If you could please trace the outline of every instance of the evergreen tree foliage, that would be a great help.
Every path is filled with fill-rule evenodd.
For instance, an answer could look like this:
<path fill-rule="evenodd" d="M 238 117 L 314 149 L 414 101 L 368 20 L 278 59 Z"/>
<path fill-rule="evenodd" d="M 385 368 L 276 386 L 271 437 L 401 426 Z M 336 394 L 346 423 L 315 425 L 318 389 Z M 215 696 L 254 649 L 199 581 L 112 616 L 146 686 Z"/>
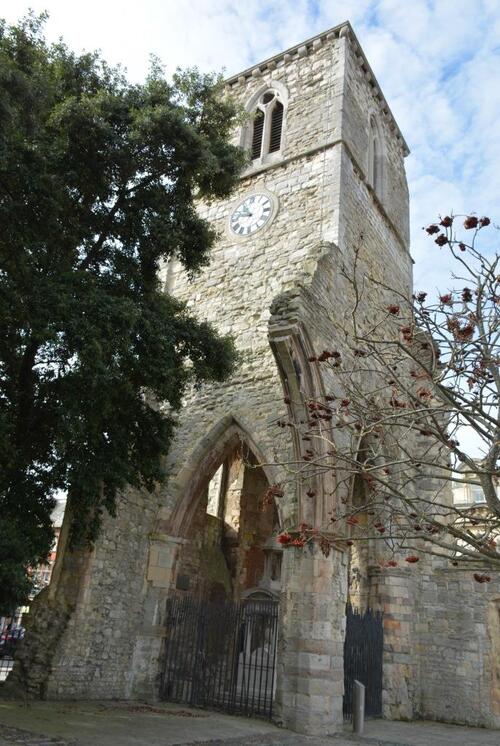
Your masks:
<path fill-rule="evenodd" d="M 196 212 L 196 201 L 229 196 L 244 162 L 243 153 L 228 142 L 239 112 L 221 93 L 221 80 L 192 71 L 180 73 L 169 83 L 155 61 L 145 84 L 131 85 L 120 70 L 110 68 L 96 53 L 76 55 L 62 43 L 48 44 L 43 35 L 44 17 L 29 16 L 16 26 L 0 25 L 0 608 L 6 609 L 27 598 L 30 569 L 46 556 L 53 538 L 50 516 L 57 490 L 68 490 L 73 518 L 73 542 L 89 541 L 95 536 L 103 509 L 113 514 L 117 492 L 128 484 L 150 488 L 162 477 L 161 456 L 167 451 L 182 395 L 188 385 L 225 379 L 234 367 L 235 355 L 231 341 L 189 315 L 184 306 L 162 290 L 158 272 L 168 259 L 176 257 L 190 274 L 207 265 L 216 233 Z"/>

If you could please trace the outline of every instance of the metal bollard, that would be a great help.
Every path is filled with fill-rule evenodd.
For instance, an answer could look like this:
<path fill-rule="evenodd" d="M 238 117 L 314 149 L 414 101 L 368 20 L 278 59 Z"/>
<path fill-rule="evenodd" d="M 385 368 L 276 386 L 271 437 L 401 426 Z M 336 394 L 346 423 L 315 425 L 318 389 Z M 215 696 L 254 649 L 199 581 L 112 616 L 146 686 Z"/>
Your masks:
<path fill-rule="evenodd" d="M 357 734 L 362 734 L 364 730 L 365 700 L 365 686 L 360 682 L 354 679 L 353 696 L 353 731 Z"/>

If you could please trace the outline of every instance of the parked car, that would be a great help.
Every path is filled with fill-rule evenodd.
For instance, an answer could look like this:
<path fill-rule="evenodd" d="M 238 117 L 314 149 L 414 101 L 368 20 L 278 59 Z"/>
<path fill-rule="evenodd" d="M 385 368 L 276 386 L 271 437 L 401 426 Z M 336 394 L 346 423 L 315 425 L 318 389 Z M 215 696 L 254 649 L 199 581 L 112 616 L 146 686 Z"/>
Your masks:
<path fill-rule="evenodd" d="M 17 628 L 6 629 L 0 636 L 0 657 L 11 657 L 19 641 L 23 639 L 25 631 L 24 627 L 15 627 Z"/>

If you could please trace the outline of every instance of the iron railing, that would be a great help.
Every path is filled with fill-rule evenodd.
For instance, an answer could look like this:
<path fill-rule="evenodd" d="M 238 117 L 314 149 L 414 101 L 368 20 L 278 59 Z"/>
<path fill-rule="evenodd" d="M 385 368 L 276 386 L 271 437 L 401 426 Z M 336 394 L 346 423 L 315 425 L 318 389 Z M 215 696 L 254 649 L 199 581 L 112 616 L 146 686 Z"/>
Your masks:
<path fill-rule="evenodd" d="M 162 698 L 201 707 L 220 709 L 230 713 L 261 716 L 271 718 L 275 685 L 275 673 L 278 621 L 278 602 L 267 600 L 216 603 L 187 597 L 167 599 L 166 626 L 167 630 L 164 673 L 161 688 Z"/>
<path fill-rule="evenodd" d="M 369 609 L 364 612 L 357 611 L 348 605 L 346 611 L 346 634 L 344 646 L 344 692 L 343 711 L 345 720 L 352 720 L 353 708 L 353 687 L 355 679 L 365 685 L 365 717 L 380 717 L 382 713 L 382 674 L 383 652 L 383 616 L 381 612 L 375 612 Z"/>
<path fill-rule="evenodd" d="M 13 660 L 15 651 L 18 645 L 24 636 L 24 629 L 20 624 L 21 617 L 20 613 L 10 617 L 0 617 L 0 682 L 5 681 L 13 666 Z"/>

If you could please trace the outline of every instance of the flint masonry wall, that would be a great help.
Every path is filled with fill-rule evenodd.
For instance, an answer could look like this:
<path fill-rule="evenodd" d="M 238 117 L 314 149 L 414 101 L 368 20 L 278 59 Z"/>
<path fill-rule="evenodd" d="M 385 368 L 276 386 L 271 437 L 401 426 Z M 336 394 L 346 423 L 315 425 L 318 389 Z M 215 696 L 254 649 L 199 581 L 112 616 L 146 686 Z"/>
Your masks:
<path fill-rule="evenodd" d="M 115 520 L 107 517 L 104 522 L 102 535 L 87 563 L 84 578 L 66 578 L 66 582 L 81 583 L 76 607 L 52 662 L 51 675 L 44 689 L 48 698 L 75 698 L 84 697 L 101 699 L 126 697 L 130 687 L 130 663 L 133 653 L 137 632 L 141 627 L 144 611 L 144 569 L 147 564 L 149 545 L 148 537 L 155 524 L 158 503 L 151 494 L 130 490 L 120 497 Z"/>

